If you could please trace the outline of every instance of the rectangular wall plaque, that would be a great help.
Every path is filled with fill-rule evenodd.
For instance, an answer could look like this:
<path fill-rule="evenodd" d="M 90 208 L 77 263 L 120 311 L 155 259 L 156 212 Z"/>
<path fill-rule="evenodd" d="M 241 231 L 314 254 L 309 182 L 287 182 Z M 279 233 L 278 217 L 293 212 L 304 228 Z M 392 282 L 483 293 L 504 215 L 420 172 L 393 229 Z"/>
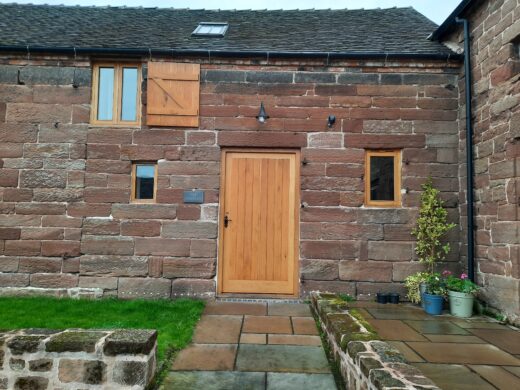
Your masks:
<path fill-rule="evenodd" d="M 204 191 L 200 190 L 187 190 L 189 191 L 184 191 L 183 199 L 184 203 L 191 204 L 200 204 L 204 203 Z"/>

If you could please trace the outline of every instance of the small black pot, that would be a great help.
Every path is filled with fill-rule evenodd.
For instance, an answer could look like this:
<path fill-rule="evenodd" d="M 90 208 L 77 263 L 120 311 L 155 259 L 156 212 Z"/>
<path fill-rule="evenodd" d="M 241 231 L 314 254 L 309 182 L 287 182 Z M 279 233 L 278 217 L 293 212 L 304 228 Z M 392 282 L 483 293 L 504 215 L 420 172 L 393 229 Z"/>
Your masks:
<path fill-rule="evenodd" d="M 384 304 L 385 304 L 388 302 L 389 298 L 389 294 L 385 293 L 377 293 L 376 298 L 377 303 Z"/>
<path fill-rule="evenodd" d="M 399 304 L 400 295 L 396 293 L 392 293 L 390 294 L 389 295 L 389 302 L 393 304 Z"/>

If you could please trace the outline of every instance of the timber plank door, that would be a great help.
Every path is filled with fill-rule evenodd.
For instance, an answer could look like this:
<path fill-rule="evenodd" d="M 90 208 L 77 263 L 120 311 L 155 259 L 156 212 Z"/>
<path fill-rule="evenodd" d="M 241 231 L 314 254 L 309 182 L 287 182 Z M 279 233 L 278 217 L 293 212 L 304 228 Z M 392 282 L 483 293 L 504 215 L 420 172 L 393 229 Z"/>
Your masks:
<path fill-rule="evenodd" d="M 276 294 L 298 296 L 298 266 L 299 254 L 298 250 L 299 230 L 299 170 L 300 158 L 299 151 L 256 150 L 244 151 L 224 150 L 223 155 L 222 199 L 220 216 L 219 279 L 219 293 Z"/>

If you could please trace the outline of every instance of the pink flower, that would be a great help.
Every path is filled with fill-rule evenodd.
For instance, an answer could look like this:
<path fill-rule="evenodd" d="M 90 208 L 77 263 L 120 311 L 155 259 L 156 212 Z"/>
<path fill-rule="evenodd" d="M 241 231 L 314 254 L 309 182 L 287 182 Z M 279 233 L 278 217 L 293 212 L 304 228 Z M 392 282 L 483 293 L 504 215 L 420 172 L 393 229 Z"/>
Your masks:
<path fill-rule="evenodd" d="M 442 273 L 442 276 L 446 277 L 452 274 L 452 272 L 448 270 L 444 270 Z"/>
<path fill-rule="evenodd" d="M 460 277 L 462 280 L 463 278 L 463 280 L 468 278 L 468 275 L 466 273 L 462 273 Z"/>

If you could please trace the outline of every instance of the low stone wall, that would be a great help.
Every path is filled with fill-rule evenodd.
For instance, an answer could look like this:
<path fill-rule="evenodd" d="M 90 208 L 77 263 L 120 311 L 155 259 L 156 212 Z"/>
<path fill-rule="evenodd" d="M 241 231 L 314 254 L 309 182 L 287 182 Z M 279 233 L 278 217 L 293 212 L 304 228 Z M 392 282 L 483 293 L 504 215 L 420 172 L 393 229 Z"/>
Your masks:
<path fill-rule="evenodd" d="M 432 381 L 427 378 L 416 368 L 408 364 L 402 354 L 387 343 L 379 340 L 376 334 L 365 321 L 352 310 L 348 309 L 348 304 L 333 294 L 311 292 L 312 308 L 326 336 L 331 350 L 337 363 L 348 390 L 423 389 L 439 389 Z"/>
<path fill-rule="evenodd" d="M 27 329 L 0 334 L 0 389 L 31 390 L 62 389 L 143 389 L 150 384 L 155 374 L 156 362 L 156 346 L 157 332 L 153 330 L 85 330 L 71 329 L 63 331 L 55 331 L 44 329 Z"/>

